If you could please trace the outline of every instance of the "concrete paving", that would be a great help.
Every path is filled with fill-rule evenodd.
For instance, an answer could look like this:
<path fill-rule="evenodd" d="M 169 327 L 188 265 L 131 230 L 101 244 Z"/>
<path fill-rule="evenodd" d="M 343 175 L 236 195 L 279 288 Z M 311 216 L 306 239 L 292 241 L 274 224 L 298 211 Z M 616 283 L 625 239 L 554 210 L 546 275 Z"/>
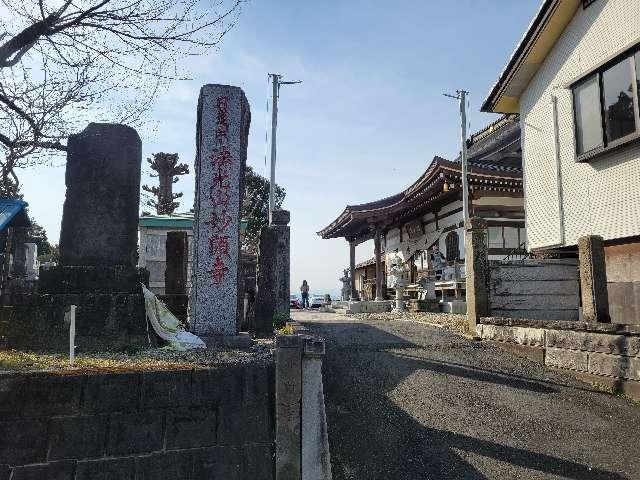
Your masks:
<path fill-rule="evenodd" d="M 407 321 L 357 321 L 345 315 L 295 311 L 292 317 L 327 339 L 327 351 L 323 368 L 333 479 L 395 479 L 536 479 L 615 480 L 640 478 L 640 406 L 625 399 L 597 391 L 591 386 L 527 360 L 516 357 L 488 343 L 468 340 L 442 329 Z"/>

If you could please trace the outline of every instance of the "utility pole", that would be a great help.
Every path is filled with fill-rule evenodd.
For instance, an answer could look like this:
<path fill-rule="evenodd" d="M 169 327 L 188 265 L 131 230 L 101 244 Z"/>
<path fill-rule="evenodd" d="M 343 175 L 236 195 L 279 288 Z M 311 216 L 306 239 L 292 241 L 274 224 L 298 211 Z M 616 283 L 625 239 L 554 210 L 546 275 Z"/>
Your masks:
<path fill-rule="evenodd" d="M 270 73 L 269 76 L 272 80 L 272 123 L 271 127 L 272 131 L 271 140 L 271 152 L 270 175 L 269 206 L 269 223 L 272 224 L 272 213 L 275 209 L 275 176 L 276 154 L 277 117 L 277 108 L 280 85 L 301 83 L 301 81 L 281 81 L 283 75 Z"/>
<path fill-rule="evenodd" d="M 465 224 L 469 217 L 468 189 L 467 166 L 467 146 L 466 139 L 467 135 L 466 116 L 466 97 L 469 93 L 464 90 L 457 90 L 456 95 L 444 94 L 444 96 L 458 100 L 459 104 L 461 125 L 461 155 L 462 173 L 463 217 Z"/>

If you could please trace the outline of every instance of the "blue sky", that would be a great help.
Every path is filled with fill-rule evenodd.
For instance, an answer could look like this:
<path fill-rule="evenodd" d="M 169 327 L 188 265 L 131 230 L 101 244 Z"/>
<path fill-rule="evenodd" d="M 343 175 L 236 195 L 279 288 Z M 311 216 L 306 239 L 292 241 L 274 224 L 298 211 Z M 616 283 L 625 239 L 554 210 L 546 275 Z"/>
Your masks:
<path fill-rule="evenodd" d="M 245 5 L 237 27 L 228 34 L 219 48 L 202 57 L 192 57 L 186 65 L 193 80 L 177 82 L 158 98 L 140 131 L 143 142 L 143 159 L 158 151 L 178 152 L 182 161 L 193 165 L 197 98 L 200 86 L 208 82 L 242 86 L 250 102 L 252 114 L 248 160 L 258 173 L 267 174 L 264 160 L 268 71 L 285 74 L 287 80 L 301 79 L 303 84 L 282 88 L 279 105 L 277 182 L 288 190 L 284 206 L 291 211 L 291 275 L 293 292 L 305 278 L 314 293 L 337 292 L 342 269 L 348 265 L 348 246 L 344 239 L 322 240 L 315 234 L 340 214 L 345 206 L 374 200 L 399 192 L 418 178 L 435 155 L 454 159 L 459 145 L 458 105 L 441 94 L 463 88 L 469 91 L 471 133 L 497 117 L 479 113 L 479 107 L 538 8 L 540 0 L 404 0 L 393 2 L 378 0 L 328 0 L 321 2 L 273 0 L 252 0 Z M 22 174 L 23 189 L 33 217 L 45 227 L 52 241 L 58 239 L 65 188 L 63 162 L 54 162 L 59 166 L 31 169 Z M 193 175 L 182 178 L 176 187 L 183 192 L 182 209 L 189 210 L 193 201 Z M 372 257 L 372 242 L 357 247 L 357 260 Z M 151 180 L 145 175 L 143 184 Z"/>

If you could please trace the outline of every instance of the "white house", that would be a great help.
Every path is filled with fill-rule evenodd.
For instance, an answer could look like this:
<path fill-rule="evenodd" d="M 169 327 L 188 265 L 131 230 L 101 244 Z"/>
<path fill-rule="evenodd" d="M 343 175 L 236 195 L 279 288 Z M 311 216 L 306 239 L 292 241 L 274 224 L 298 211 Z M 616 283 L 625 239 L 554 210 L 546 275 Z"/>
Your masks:
<path fill-rule="evenodd" d="M 604 238 L 610 314 L 614 322 L 640 323 L 640 112 L 638 92 L 640 88 L 640 0 L 545 0 L 483 105 L 483 111 L 501 113 L 519 113 L 521 122 L 527 235 L 528 247 L 533 250 L 554 247 L 575 247 L 579 238 L 586 235 L 598 235 Z"/>

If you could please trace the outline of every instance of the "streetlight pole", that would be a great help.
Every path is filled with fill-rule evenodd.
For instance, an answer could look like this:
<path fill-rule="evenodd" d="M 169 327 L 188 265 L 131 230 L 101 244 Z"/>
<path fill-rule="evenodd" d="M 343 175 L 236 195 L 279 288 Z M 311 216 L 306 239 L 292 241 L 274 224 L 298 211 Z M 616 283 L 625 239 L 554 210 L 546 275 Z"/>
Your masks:
<path fill-rule="evenodd" d="M 272 224 L 272 214 L 275 209 L 275 185 L 276 147 L 277 125 L 278 103 L 279 90 L 281 85 L 294 84 L 301 83 L 301 81 L 289 81 L 285 82 L 281 81 L 282 75 L 269 73 L 269 76 L 272 80 L 272 104 L 271 147 L 270 177 L 269 200 L 269 224 Z"/>
<path fill-rule="evenodd" d="M 269 224 L 272 224 L 272 214 L 275 208 L 275 175 L 276 153 L 277 112 L 277 108 L 279 89 L 279 81 L 281 76 L 277 74 L 268 74 L 272 79 L 272 113 L 271 136 L 271 150 L 270 173 L 269 200 Z"/>
<path fill-rule="evenodd" d="M 467 168 L 467 146 L 466 139 L 467 135 L 466 116 L 466 98 L 467 92 L 463 90 L 456 91 L 459 97 L 461 124 L 461 152 L 462 174 L 463 206 L 463 216 L 465 224 L 469 218 L 468 185 Z"/>
<path fill-rule="evenodd" d="M 467 135 L 466 118 L 466 97 L 469 93 L 464 90 L 457 90 L 456 95 L 444 94 L 443 95 L 450 98 L 453 98 L 459 101 L 461 128 L 461 166 L 462 173 L 463 217 L 465 224 L 469 217 L 468 187 L 467 168 L 467 146 L 466 139 Z"/>

